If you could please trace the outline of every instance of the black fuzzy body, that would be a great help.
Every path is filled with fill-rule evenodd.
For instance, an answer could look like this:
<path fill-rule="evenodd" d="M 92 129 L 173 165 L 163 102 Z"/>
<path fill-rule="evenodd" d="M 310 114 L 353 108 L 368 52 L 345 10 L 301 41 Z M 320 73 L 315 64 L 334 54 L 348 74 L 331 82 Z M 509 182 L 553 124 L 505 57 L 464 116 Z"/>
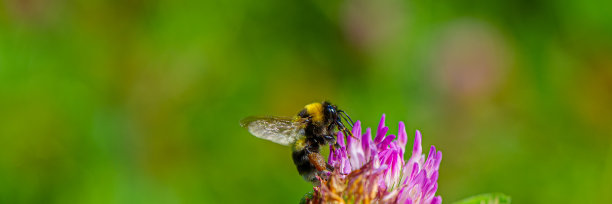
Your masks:
<path fill-rule="evenodd" d="M 310 141 L 306 140 L 305 142 L 308 143 L 304 149 L 300 150 L 294 150 L 292 154 L 292 158 L 297 169 L 299 174 L 303 176 L 304 179 L 311 182 L 315 183 L 319 180 L 315 177 L 321 173 L 316 168 L 310 161 L 308 155 L 310 152 L 319 153 L 320 144 L 314 144 Z"/>
<path fill-rule="evenodd" d="M 316 176 L 324 177 L 321 173 L 312 162 L 308 156 L 309 154 L 314 153 L 320 155 L 320 148 L 322 145 L 335 144 L 337 139 L 334 136 L 334 129 L 336 128 L 336 124 L 339 119 L 335 112 L 336 107 L 327 102 L 321 103 L 322 107 L 326 107 L 320 112 L 313 113 L 306 108 L 305 108 L 298 113 L 298 117 L 308 120 L 304 128 L 304 137 L 300 140 L 298 145 L 294 145 L 292 156 L 294 162 L 300 175 L 302 175 L 305 180 L 315 183 L 315 184 L 319 182 Z M 318 114 L 322 114 L 321 120 L 313 120 L 312 116 Z M 333 168 L 325 163 L 327 172 L 333 170 Z M 330 111 L 331 108 L 335 110 Z"/>

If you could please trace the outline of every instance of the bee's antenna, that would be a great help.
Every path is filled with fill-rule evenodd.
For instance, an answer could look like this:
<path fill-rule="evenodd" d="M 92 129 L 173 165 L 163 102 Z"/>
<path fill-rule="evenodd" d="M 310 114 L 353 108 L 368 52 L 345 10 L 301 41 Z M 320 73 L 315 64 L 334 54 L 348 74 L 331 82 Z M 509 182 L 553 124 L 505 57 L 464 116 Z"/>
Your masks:
<path fill-rule="evenodd" d="M 340 116 L 348 123 L 350 128 L 352 129 L 353 128 L 353 124 L 350 123 L 349 119 L 347 119 L 347 117 L 343 115 Z"/>
<path fill-rule="evenodd" d="M 343 113 L 340 115 L 343 115 L 343 117 L 348 123 L 350 120 L 350 125 L 352 129 L 352 126 L 354 123 L 350 117 L 346 112 L 342 110 L 338 110 L 338 112 Z M 348 120 L 346 119 L 347 117 L 348 119 Z"/>

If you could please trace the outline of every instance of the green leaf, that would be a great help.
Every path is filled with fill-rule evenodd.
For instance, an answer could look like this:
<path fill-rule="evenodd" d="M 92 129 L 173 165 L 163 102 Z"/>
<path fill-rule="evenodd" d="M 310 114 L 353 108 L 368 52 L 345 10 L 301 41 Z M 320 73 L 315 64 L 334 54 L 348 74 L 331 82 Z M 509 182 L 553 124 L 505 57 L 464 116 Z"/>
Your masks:
<path fill-rule="evenodd" d="M 306 202 L 308 199 L 312 199 L 313 197 L 313 192 L 309 192 L 307 193 L 301 198 L 299 203 L 302 204 L 306 204 Z"/>
<path fill-rule="evenodd" d="M 510 204 L 512 199 L 508 196 L 501 193 L 488 193 L 486 194 L 482 194 L 474 196 L 455 202 L 454 204 Z"/>

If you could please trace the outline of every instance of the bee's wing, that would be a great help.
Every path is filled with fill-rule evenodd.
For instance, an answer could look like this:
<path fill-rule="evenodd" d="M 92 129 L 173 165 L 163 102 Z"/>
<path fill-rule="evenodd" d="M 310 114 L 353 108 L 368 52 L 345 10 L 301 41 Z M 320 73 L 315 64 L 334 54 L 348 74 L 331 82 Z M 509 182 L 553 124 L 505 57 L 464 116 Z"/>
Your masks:
<path fill-rule="evenodd" d="M 303 122 L 300 120 L 295 120 L 291 118 L 287 117 L 267 117 L 248 117 L 240 121 L 242 127 L 247 128 L 250 133 L 259 138 L 265 139 L 285 146 L 289 145 L 293 143 L 303 134 L 302 129 Z"/>

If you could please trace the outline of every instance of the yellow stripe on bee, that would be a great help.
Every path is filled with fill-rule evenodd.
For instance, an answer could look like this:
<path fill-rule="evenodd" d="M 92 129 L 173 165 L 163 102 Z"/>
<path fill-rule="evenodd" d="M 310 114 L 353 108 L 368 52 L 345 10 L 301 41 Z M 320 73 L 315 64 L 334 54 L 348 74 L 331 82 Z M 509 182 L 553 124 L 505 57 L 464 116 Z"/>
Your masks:
<path fill-rule="evenodd" d="M 306 105 L 305 108 L 307 112 L 312 118 L 313 122 L 322 122 L 323 120 L 324 115 L 323 110 L 323 105 L 320 103 L 313 103 Z"/>
<path fill-rule="evenodd" d="M 294 143 L 293 148 L 296 151 L 300 151 L 304 149 L 306 145 L 306 143 L 305 138 L 301 138 L 299 139 Z"/>

